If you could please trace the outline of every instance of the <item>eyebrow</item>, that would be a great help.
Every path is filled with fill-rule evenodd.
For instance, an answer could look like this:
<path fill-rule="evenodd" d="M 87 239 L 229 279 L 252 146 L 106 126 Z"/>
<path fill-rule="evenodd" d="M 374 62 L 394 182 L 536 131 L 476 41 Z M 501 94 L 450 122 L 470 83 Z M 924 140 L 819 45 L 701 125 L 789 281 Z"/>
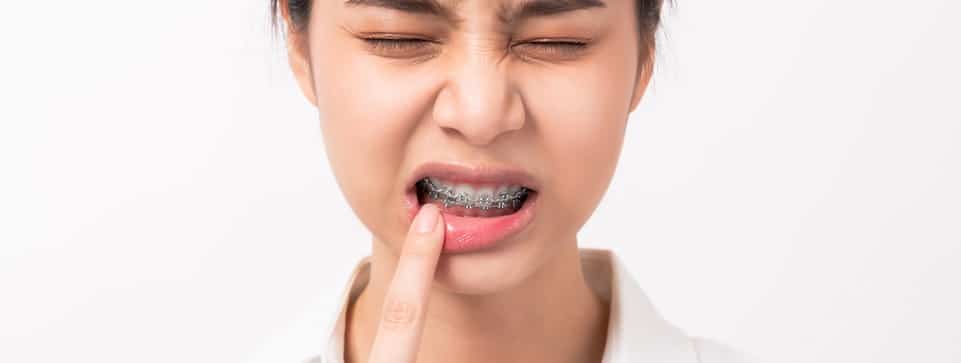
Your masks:
<path fill-rule="evenodd" d="M 543 17 L 583 9 L 607 7 L 603 0 L 529 0 L 523 2 L 516 8 L 502 3 L 498 16 L 504 24 L 508 24 L 518 22 L 525 19 L 537 17 Z"/>
<path fill-rule="evenodd" d="M 583 9 L 605 7 L 607 5 L 601 0 L 524 0 L 518 5 L 508 5 L 502 3 L 497 13 L 500 20 L 506 24 L 515 23 L 528 18 L 541 17 Z M 457 22 L 458 18 L 454 14 L 453 9 L 443 6 L 435 0 L 346 0 L 344 4 L 349 7 L 376 7 L 392 9 L 410 13 L 432 15 L 442 17 L 452 22 Z"/>
<path fill-rule="evenodd" d="M 397 10 L 410 13 L 434 15 L 444 17 L 449 19 L 452 15 L 451 9 L 441 5 L 435 0 L 348 0 L 343 3 L 349 7 L 377 7 Z"/>

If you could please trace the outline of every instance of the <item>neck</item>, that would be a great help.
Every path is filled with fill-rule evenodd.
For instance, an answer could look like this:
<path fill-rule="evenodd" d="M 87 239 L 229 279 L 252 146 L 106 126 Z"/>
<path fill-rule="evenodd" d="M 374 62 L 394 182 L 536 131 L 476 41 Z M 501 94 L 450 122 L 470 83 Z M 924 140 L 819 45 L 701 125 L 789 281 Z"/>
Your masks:
<path fill-rule="evenodd" d="M 608 305 L 593 293 L 584 276 L 576 241 L 572 239 L 569 243 L 558 244 L 564 247 L 531 276 L 509 290 L 487 295 L 467 295 L 439 289 L 432 289 L 417 359 L 418 363 L 449 362 L 453 360 L 464 363 L 511 361 L 536 362 L 601 362 L 605 345 L 608 319 Z M 368 285 L 347 311 L 345 342 L 345 362 L 366 362 L 378 326 L 385 295 L 398 258 L 375 240 L 371 263 L 371 273 Z"/>

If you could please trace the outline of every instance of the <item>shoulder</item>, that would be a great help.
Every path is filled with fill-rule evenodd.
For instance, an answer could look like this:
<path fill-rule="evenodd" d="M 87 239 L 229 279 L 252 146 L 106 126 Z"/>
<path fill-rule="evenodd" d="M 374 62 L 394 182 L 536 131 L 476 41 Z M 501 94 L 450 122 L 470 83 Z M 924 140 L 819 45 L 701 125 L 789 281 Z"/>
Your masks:
<path fill-rule="evenodd" d="M 691 341 L 698 356 L 699 363 L 760 363 L 756 358 L 744 352 L 738 350 L 730 346 L 709 338 L 699 337 L 691 337 Z"/>

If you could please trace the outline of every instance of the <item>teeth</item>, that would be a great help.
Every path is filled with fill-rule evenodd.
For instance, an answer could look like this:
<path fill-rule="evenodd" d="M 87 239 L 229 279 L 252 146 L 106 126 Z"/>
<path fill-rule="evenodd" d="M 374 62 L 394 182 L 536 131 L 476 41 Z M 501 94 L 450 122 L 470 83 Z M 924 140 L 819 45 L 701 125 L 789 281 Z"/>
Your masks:
<path fill-rule="evenodd" d="M 516 208 L 522 197 L 526 195 L 526 188 L 518 185 L 482 186 L 475 187 L 471 185 L 452 183 L 436 178 L 429 177 L 425 179 L 430 198 L 443 200 L 445 207 L 452 205 L 460 205 L 467 209 L 476 208 L 484 210 L 498 208 Z"/>
<path fill-rule="evenodd" d="M 493 198 L 505 192 L 511 193 L 520 191 L 523 187 L 519 185 L 503 185 L 495 187 L 488 186 L 476 187 L 466 184 L 451 183 L 440 179 L 428 177 L 427 179 L 432 183 L 440 188 L 452 191 L 453 195 L 458 195 L 463 194 L 475 199 L 485 196 L 489 198 Z"/>
<path fill-rule="evenodd" d="M 476 194 L 479 198 L 484 199 L 484 198 L 489 199 L 493 199 L 494 195 L 494 188 L 492 187 L 483 187 L 476 190 Z"/>
<path fill-rule="evenodd" d="M 445 186 L 451 186 L 455 195 L 465 195 L 472 196 L 476 194 L 475 189 L 468 185 L 464 184 L 453 184 L 455 185 L 444 183 L 439 183 L 440 185 Z"/>

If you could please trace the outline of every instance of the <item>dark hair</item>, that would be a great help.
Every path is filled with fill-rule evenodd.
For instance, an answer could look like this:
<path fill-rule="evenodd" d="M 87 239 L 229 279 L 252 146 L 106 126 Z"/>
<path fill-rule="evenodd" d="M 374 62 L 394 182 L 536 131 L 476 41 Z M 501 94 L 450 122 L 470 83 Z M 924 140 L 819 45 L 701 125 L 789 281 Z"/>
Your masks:
<path fill-rule="evenodd" d="M 647 50 L 653 50 L 655 43 L 655 33 L 660 25 L 661 19 L 660 15 L 662 6 L 664 0 L 635 0 L 637 25 L 642 45 L 641 51 L 644 56 Z M 276 27 L 279 21 L 279 14 L 288 14 L 289 19 L 282 19 L 290 22 L 289 26 L 291 31 L 298 32 L 302 31 L 309 21 L 309 16 L 312 3 L 313 0 L 286 0 L 287 9 L 280 9 L 284 1 L 278 0 L 270 0 L 272 24 Z"/>

